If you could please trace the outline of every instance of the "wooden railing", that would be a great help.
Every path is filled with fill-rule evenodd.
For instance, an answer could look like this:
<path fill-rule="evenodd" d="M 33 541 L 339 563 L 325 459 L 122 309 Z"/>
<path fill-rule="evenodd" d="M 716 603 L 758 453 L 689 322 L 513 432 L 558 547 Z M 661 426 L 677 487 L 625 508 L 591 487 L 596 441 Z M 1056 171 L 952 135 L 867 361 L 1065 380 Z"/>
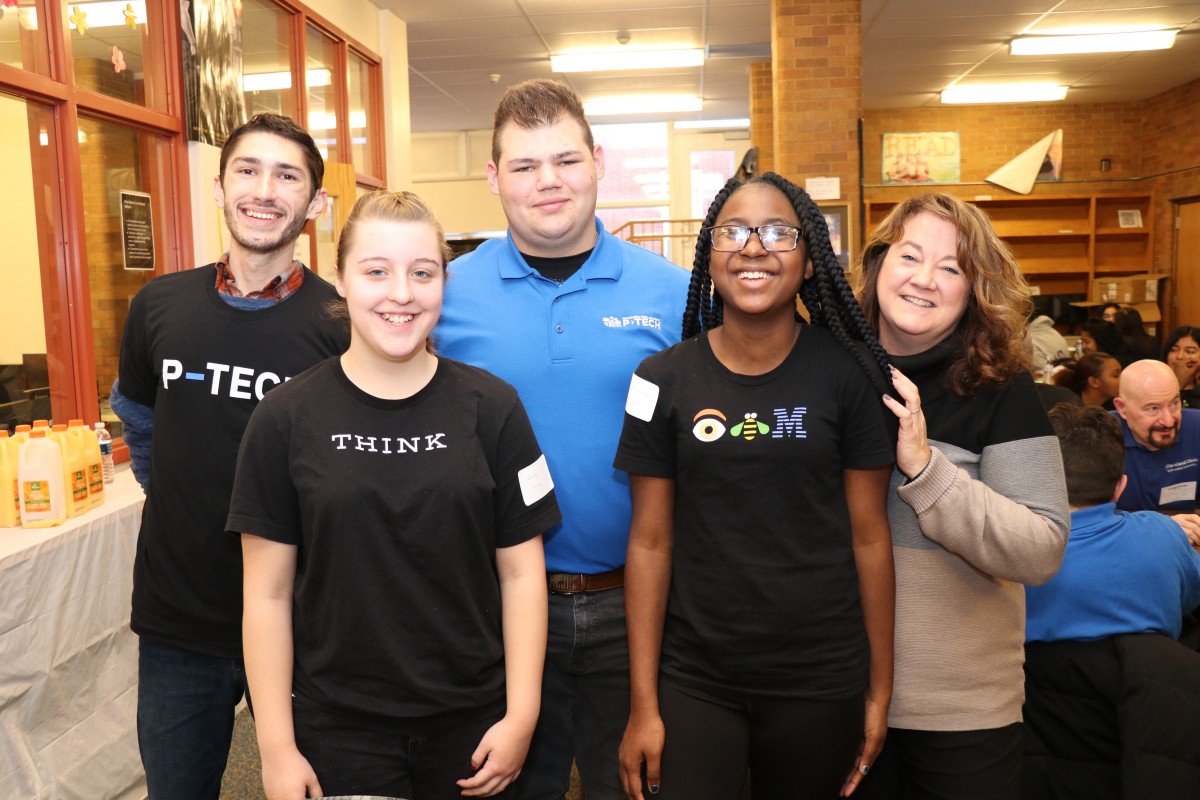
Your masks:
<path fill-rule="evenodd" d="M 630 220 L 613 231 L 613 235 L 644 247 L 658 253 L 679 266 L 690 269 L 694 258 L 696 241 L 702 221 L 698 219 L 648 219 L 644 220 Z"/>

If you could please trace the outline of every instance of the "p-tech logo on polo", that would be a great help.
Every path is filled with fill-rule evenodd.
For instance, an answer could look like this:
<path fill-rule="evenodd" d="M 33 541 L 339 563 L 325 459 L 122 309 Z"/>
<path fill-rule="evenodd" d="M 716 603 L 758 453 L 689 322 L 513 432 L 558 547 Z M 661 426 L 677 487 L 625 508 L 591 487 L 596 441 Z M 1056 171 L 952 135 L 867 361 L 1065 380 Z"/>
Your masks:
<path fill-rule="evenodd" d="M 602 319 L 604 326 L 610 328 L 649 328 L 657 330 L 662 330 L 662 322 L 661 318 L 644 315 L 631 315 L 629 316 L 604 316 Z"/>
<path fill-rule="evenodd" d="M 252 368 L 207 362 L 205 372 L 185 371 L 181 361 L 170 359 L 162 359 L 162 388 L 169 389 L 172 382 L 180 380 L 208 383 L 210 394 L 214 396 L 225 395 L 234 399 L 251 399 L 262 400 L 265 391 L 291 378 L 281 378 L 273 372 L 256 373 Z"/>

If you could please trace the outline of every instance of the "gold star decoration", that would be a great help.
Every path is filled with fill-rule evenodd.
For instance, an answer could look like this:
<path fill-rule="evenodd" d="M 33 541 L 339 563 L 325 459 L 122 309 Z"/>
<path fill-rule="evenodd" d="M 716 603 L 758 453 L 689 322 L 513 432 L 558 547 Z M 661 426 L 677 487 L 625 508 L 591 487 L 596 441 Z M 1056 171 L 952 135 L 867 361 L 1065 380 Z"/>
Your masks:
<path fill-rule="evenodd" d="M 125 24 L 135 31 L 138 24 L 136 12 L 134 10 L 131 3 L 127 3 L 123 13 L 125 17 Z"/>
<path fill-rule="evenodd" d="M 82 36 L 85 35 L 89 27 L 87 23 L 87 13 L 77 6 L 74 9 L 70 19 L 78 33 Z"/>

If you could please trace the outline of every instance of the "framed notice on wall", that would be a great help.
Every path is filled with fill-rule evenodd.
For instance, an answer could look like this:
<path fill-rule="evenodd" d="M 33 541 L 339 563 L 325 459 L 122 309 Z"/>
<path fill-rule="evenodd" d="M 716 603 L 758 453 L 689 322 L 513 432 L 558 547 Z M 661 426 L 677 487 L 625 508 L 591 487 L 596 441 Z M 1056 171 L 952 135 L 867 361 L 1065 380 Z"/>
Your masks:
<path fill-rule="evenodd" d="M 125 269 L 135 271 L 152 271 L 154 267 L 154 243 L 151 202 L 151 195 L 142 192 L 128 191 L 120 191 L 120 210 L 121 230 Z"/>
<path fill-rule="evenodd" d="M 960 138 L 958 132 L 926 132 L 922 133 L 884 133 L 882 151 L 882 183 L 958 183 L 960 179 Z"/>
<path fill-rule="evenodd" d="M 851 257 L 851 235 L 849 206 L 844 204 L 829 205 L 825 204 L 819 204 L 819 208 L 829 230 L 830 240 L 833 251 L 844 270 L 848 270 Z"/>

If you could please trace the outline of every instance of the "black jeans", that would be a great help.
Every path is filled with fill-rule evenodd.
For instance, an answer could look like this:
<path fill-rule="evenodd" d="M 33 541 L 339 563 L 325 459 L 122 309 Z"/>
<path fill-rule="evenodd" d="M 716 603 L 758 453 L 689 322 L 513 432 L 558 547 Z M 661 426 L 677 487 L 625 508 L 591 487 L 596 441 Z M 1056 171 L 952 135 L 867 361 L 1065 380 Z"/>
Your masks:
<path fill-rule="evenodd" d="M 1019 800 L 1022 745 L 1022 723 L 1015 723 L 1001 728 L 969 731 L 922 731 L 890 728 L 883 751 L 854 796 L 867 800 Z"/>
<path fill-rule="evenodd" d="M 862 695 L 839 701 L 819 701 L 757 696 L 717 697 L 659 678 L 659 705 L 666 730 L 660 790 L 656 797 L 661 800 L 737 800 L 749 766 L 754 800 L 835 800 L 854 764 L 863 737 L 864 699 Z"/>
<path fill-rule="evenodd" d="M 455 781 L 471 777 L 470 758 L 485 733 L 504 714 L 493 713 L 459 722 L 445 730 L 425 735 L 413 735 L 387 731 L 376 725 L 364 725 L 342 716 L 323 712 L 320 708 L 300 702 L 294 702 L 294 723 L 297 747 L 312 767 L 325 795 L 363 795 L 416 800 L 461 800 L 461 789 Z M 511 787 L 492 797 L 510 798 Z"/>

